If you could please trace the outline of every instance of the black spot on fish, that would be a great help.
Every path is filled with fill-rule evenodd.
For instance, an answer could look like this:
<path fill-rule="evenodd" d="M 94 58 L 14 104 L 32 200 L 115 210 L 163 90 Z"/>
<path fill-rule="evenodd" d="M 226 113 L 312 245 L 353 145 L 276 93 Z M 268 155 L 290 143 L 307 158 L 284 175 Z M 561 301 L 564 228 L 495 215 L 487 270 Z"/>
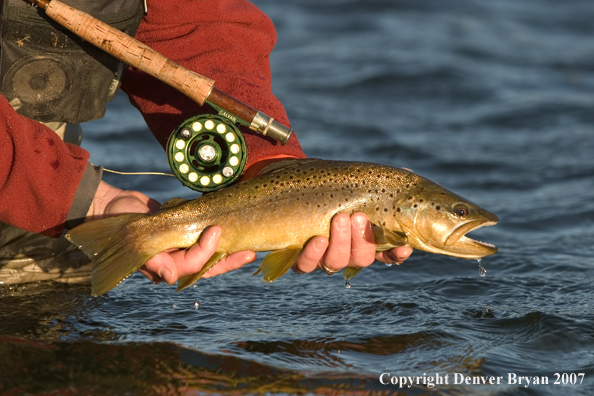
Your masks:
<path fill-rule="evenodd" d="M 396 210 L 398 212 L 402 211 L 401 210 L 399 206 Z"/>
<path fill-rule="evenodd" d="M 416 207 L 419 205 L 415 204 L 413 206 L 414 208 L 418 208 Z"/>
<path fill-rule="evenodd" d="M 440 206 L 436 206 L 435 208 L 436 210 L 440 210 L 441 209 Z"/>
<path fill-rule="evenodd" d="M 386 208 L 384 208 L 384 212 L 388 212 L 388 209 Z"/>

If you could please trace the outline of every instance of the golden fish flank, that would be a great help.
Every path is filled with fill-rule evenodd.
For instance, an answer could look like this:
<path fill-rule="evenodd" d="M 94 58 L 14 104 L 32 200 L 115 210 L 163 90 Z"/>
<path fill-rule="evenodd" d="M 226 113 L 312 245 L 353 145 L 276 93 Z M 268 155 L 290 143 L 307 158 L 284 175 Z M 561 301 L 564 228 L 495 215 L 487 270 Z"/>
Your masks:
<path fill-rule="evenodd" d="M 130 214 L 87 223 L 73 229 L 67 236 L 74 243 L 78 245 L 94 260 L 93 279 L 93 295 L 100 295 L 110 290 L 155 255 L 167 249 L 189 247 L 196 243 L 202 231 L 210 225 L 220 225 L 223 229 L 217 251 L 199 273 L 182 278 L 178 283 L 178 290 L 188 287 L 226 255 L 243 250 L 272 251 L 263 261 L 260 267 L 264 280 L 271 282 L 284 274 L 293 264 L 308 240 L 315 235 L 329 236 L 331 217 L 340 212 L 353 213 L 359 211 L 367 214 L 372 222 L 378 252 L 406 244 L 419 250 L 469 259 L 477 259 L 493 254 L 498 250 L 495 246 L 471 239 L 464 235 L 477 228 L 496 224 L 498 217 L 423 177 L 403 169 L 368 163 L 304 159 L 283 161 L 267 167 L 258 177 L 212 193 L 191 201 L 173 200 L 164 205 L 164 210 L 152 215 Z M 345 270 L 345 278 L 349 279 L 356 275 L 359 269 L 349 269 Z"/>

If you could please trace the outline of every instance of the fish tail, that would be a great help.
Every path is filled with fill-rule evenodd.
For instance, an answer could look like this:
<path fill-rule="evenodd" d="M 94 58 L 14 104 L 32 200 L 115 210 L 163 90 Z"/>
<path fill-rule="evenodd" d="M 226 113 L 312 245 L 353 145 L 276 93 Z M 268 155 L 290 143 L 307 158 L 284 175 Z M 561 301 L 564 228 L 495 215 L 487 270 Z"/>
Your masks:
<path fill-rule="evenodd" d="M 160 252 L 156 247 L 151 250 L 140 250 L 134 242 L 138 237 L 134 230 L 127 227 L 130 222 L 148 216 L 144 214 L 134 213 L 84 223 L 76 227 L 66 234 L 66 238 L 85 252 L 94 263 L 92 273 L 92 296 L 99 296 L 111 290 L 143 265 L 151 258 Z"/>

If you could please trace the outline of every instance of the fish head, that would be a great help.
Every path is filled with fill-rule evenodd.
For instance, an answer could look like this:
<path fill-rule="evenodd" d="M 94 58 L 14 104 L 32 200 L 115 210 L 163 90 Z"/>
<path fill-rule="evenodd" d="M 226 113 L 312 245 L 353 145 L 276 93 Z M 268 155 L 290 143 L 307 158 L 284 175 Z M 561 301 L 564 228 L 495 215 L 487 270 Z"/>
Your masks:
<path fill-rule="evenodd" d="M 426 180 L 426 183 L 421 182 L 398 204 L 403 216 L 400 223 L 408 238 L 408 243 L 414 248 L 433 253 L 469 259 L 479 259 L 497 252 L 497 247 L 491 244 L 472 239 L 465 234 L 482 227 L 495 225 L 498 221 L 498 217 L 488 211 L 439 185 Z"/>

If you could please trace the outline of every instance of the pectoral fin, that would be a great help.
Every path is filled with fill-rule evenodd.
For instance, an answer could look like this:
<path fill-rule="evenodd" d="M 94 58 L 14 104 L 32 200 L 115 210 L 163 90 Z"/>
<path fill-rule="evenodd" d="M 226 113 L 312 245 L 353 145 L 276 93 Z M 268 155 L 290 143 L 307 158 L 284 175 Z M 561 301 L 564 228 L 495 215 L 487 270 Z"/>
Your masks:
<path fill-rule="evenodd" d="M 407 242 L 407 237 L 405 233 L 401 232 L 391 231 L 377 225 L 372 224 L 372 229 L 374 234 L 376 249 L 379 252 L 385 251 L 390 249 L 394 247 L 404 246 Z"/>
<path fill-rule="evenodd" d="M 194 274 L 192 274 L 179 278 L 178 283 L 177 290 L 178 292 L 192 285 L 197 281 L 216 264 L 225 257 L 228 255 L 225 253 L 219 252 L 215 252 L 211 257 L 204 265 L 200 271 Z"/>
<path fill-rule="evenodd" d="M 293 265 L 299 256 L 303 248 L 299 247 L 300 248 L 290 248 L 271 252 L 264 258 L 261 265 L 254 275 L 256 275 L 260 272 L 262 272 L 263 278 L 264 281 L 270 283 L 285 274 Z"/>
<path fill-rule="evenodd" d="M 362 268 L 347 267 L 343 272 L 343 278 L 347 281 L 348 281 L 355 277 L 359 272 Z"/>

